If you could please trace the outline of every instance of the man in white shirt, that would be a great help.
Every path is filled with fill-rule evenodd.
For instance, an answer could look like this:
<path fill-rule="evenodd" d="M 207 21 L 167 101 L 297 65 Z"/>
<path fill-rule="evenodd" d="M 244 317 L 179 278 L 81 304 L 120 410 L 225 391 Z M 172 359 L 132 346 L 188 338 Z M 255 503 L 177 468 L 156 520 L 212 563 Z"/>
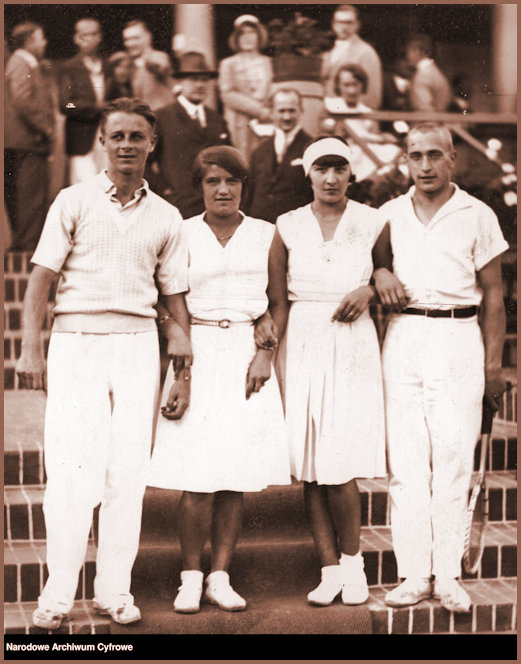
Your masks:
<path fill-rule="evenodd" d="M 101 27 L 96 19 L 84 18 L 76 22 L 73 40 L 78 49 L 78 55 L 64 63 L 59 83 L 60 110 L 65 116 L 65 142 L 66 152 L 69 157 L 69 184 L 75 184 L 95 176 L 104 165 L 104 155 L 97 134 L 98 125 L 105 97 L 106 77 L 105 65 L 98 52 L 102 39 Z"/>
<path fill-rule="evenodd" d="M 386 203 L 381 209 L 390 225 L 394 272 L 403 285 L 408 301 L 407 307 L 391 317 L 383 348 L 383 375 L 384 379 L 393 543 L 398 565 L 398 576 L 405 580 L 386 595 L 385 602 L 393 607 L 414 604 L 433 595 L 431 576 L 435 576 L 434 595 L 448 611 L 469 611 L 471 599 L 459 583 L 464 542 L 466 504 L 476 442 L 479 436 L 483 393 L 496 409 L 505 386 L 501 368 L 505 323 L 500 255 L 507 249 L 496 215 L 487 205 L 463 191 L 450 181 L 456 157 L 449 130 L 435 123 L 424 123 L 412 128 L 407 141 L 407 161 L 414 185 L 406 194 Z M 385 282 L 385 273 L 376 273 L 375 284 L 383 304 L 393 305 L 395 299 Z"/>
<path fill-rule="evenodd" d="M 334 81 L 336 73 L 341 66 L 349 64 L 356 64 L 363 68 L 367 76 L 368 81 L 366 90 L 360 100 L 371 108 L 376 110 L 380 107 L 382 99 L 382 68 L 380 59 L 374 48 L 368 43 L 359 37 L 360 22 L 358 16 L 358 10 L 352 5 L 340 5 L 335 10 L 332 22 L 332 28 L 336 35 L 336 40 L 334 46 L 331 50 L 324 53 L 322 65 L 322 77 L 325 88 L 325 97 L 336 97 L 334 90 Z"/>
<path fill-rule="evenodd" d="M 179 212 L 151 191 L 142 177 L 147 157 L 153 149 L 155 116 L 141 100 L 123 99 L 108 103 L 101 117 L 101 141 L 107 154 L 108 168 L 92 179 L 61 191 L 49 211 L 42 235 L 32 259 L 34 266 L 24 301 L 22 353 L 16 368 L 22 388 L 48 389 L 45 429 L 46 490 L 44 500 L 49 576 L 32 617 L 35 627 L 57 629 L 72 607 L 92 522 L 93 507 L 100 503 L 94 608 L 122 625 L 142 618 L 130 592 L 131 572 L 138 549 L 142 505 L 160 371 L 155 307 L 160 287 L 165 306 L 178 323 L 169 350 L 177 370 L 188 381 L 191 353 L 184 293 L 187 289 L 187 250 Z M 60 274 L 46 374 L 40 338 L 51 282 Z"/>

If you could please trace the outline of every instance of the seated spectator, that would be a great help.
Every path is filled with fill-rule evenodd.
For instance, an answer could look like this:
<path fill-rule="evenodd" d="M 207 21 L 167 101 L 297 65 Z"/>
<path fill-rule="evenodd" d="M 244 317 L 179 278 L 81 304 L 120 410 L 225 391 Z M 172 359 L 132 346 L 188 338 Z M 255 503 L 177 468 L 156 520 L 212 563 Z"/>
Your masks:
<path fill-rule="evenodd" d="M 152 189 L 172 204 L 178 208 L 184 218 L 188 218 L 204 212 L 203 194 L 192 186 L 192 170 L 195 158 L 204 147 L 221 144 L 230 145 L 230 136 L 224 119 L 215 111 L 203 104 L 209 90 L 210 80 L 217 77 L 217 72 L 209 69 L 202 54 L 197 52 L 187 52 L 180 57 L 178 69 L 173 76 L 179 81 L 181 93 L 176 101 L 157 111 L 157 146 L 151 158 L 151 163 L 146 176 Z"/>
<path fill-rule="evenodd" d="M 359 37 L 360 22 L 358 16 L 358 10 L 353 5 L 340 5 L 334 11 L 332 23 L 332 28 L 336 35 L 336 40 L 332 49 L 323 54 L 322 69 L 322 77 L 325 89 L 325 96 L 333 96 L 335 75 L 340 67 L 347 64 L 356 64 L 363 67 L 367 75 L 366 90 L 361 100 L 375 110 L 380 107 L 382 99 L 382 70 L 380 58 L 374 48 L 368 43 Z"/>
<path fill-rule="evenodd" d="M 366 89 L 368 80 L 366 72 L 357 65 L 344 65 L 337 72 L 334 81 L 335 91 L 338 96 L 334 98 L 325 98 L 325 107 L 326 111 L 322 120 L 322 128 L 324 132 L 336 135 L 346 139 L 352 151 L 351 167 L 358 181 L 362 180 L 370 176 L 380 166 L 351 138 L 351 131 L 366 142 L 369 149 L 377 157 L 380 162 L 387 163 L 391 162 L 401 153 L 401 149 L 396 145 L 396 139 L 392 134 L 379 132 L 378 122 L 368 119 L 351 119 L 334 117 L 340 113 L 367 113 L 373 110 L 361 101 L 361 97 Z"/>
<path fill-rule="evenodd" d="M 271 116 L 268 101 L 273 73 L 271 59 L 259 52 L 267 45 L 267 31 L 255 16 L 246 14 L 237 18 L 234 23 L 234 29 L 229 39 L 229 46 L 236 54 L 221 61 L 219 68 L 219 88 L 222 101 L 224 117 L 230 130 L 233 145 L 248 159 L 259 142 L 256 136 L 249 126 L 250 121 L 256 119 L 262 122 L 270 122 Z"/>
<path fill-rule="evenodd" d="M 414 68 L 410 89 L 410 97 L 412 109 L 419 111 L 446 111 L 452 101 L 452 93 L 450 83 L 433 60 L 433 39 L 427 34 L 418 34 L 408 40 L 406 48 L 406 58 L 409 65 Z"/>
<path fill-rule="evenodd" d="M 107 79 L 106 100 L 108 101 L 122 97 L 133 97 L 131 86 L 131 59 L 127 52 L 123 51 L 114 52 L 108 59 L 107 66 Z"/>
<path fill-rule="evenodd" d="M 399 59 L 391 64 L 383 73 L 383 97 L 382 108 L 386 110 L 410 110 L 410 100 L 409 95 L 411 78 L 414 70 L 405 60 Z"/>
<path fill-rule="evenodd" d="M 302 165 L 302 154 L 311 137 L 301 128 L 300 121 L 303 110 L 301 97 L 297 90 L 290 88 L 279 88 L 271 97 L 271 113 L 274 130 L 273 136 L 266 139 L 252 153 L 250 168 L 250 183 L 245 208 L 250 215 L 274 223 L 279 215 L 310 203 L 313 199 L 313 192 L 309 181 L 306 177 Z"/>
<path fill-rule="evenodd" d="M 156 110 L 172 102 L 174 98 L 172 91 L 173 85 L 170 68 L 171 68 L 170 58 L 167 53 L 152 49 L 152 34 L 144 21 L 134 20 L 126 24 L 122 31 L 124 44 L 131 59 L 131 82 L 132 92 L 134 96 L 141 99 L 151 106 L 152 110 Z"/>

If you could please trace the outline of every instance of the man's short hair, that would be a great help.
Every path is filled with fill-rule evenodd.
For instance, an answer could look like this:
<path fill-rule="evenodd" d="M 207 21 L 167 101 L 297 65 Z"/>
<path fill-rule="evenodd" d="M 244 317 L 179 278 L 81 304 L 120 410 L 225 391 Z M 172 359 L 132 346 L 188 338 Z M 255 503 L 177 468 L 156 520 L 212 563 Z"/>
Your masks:
<path fill-rule="evenodd" d="M 334 10 L 333 16 L 333 20 L 335 20 L 335 16 L 337 12 L 350 12 L 354 13 L 356 19 L 358 20 L 359 18 L 359 13 L 357 8 L 353 5 L 338 5 Z"/>
<path fill-rule="evenodd" d="M 95 18 L 86 16 L 84 16 L 76 21 L 74 25 L 74 29 L 76 33 L 77 32 L 79 24 L 83 22 L 87 22 L 96 23 L 99 29 L 101 30 L 101 24 L 99 20 Z"/>
<path fill-rule="evenodd" d="M 434 45 L 432 37 L 430 35 L 423 33 L 419 34 L 415 34 L 407 40 L 407 47 L 416 47 L 424 56 L 429 57 L 433 57 L 434 51 Z"/>
<path fill-rule="evenodd" d="M 436 132 L 443 136 L 449 151 L 454 151 L 452 135 L 449 129 L 443 124 L 435 122 L 423 122 L 411 128 L 407 137 L 407 148 L 411 135 L 417 133 L 426 134 L 424 133 Z"/>
<path fill-rule="evenodd" d="M 123 32 L 128 28 L 136 26 L 140 26 L 147 32 L 151 35 L 152 35 L 152 33 L 148 25 L 144 20 L 140 19 L 134 19 L 129 21 L 123 26 L 122 31 Z"/>
<path fill-rule="evenodd" d="M 11 34 L 11 49 L 14 51 L 18 49 L 24 48 L 27 42 L 30 38 L 37 30 L 41 29 L 43 30 L 42 26 L 34 22 L 27 21 L 19 24 L 14 27 Z"/>
<path fill-rule="evenodd" d="M 156 123 L 156 116 L 150 107 L 150 106 L 140 99 L 136 98 L 121 97 L 107 103 L 103 108 L 100 119 L 100 129 L 102 133 L 104 132 L 108 116 L 117 112 L 121 112 L 140 115 L 146 119 L 154 134 Z"/>
<path fill-rule="evenodd" d="M 342 72 L 347 72 L 351 73 L 354 78 L 361 83 L 361 92 L 364 93 L 367 91 L 368 78 L 366 73 L 363 68 L 358 65 L 354 64 L 347 64 L 339 68 L 334 78 L 334 90 L 337 95 L 340 96 L 340 91 L 339 87 L 340 77 Z"/>
<path fill-rule="evenodd" d="M 299 108 L 302 109 L 303 107 L 302 96 L 298 90 L 292 87 L 285 87 L 279 88 L 274 90 L 271 94 L 268 101 L 269 106 L 272 110 L 275 102 L 275 98 L 280 94 L 292 94 L 296 95 L 298 102 Z"/>

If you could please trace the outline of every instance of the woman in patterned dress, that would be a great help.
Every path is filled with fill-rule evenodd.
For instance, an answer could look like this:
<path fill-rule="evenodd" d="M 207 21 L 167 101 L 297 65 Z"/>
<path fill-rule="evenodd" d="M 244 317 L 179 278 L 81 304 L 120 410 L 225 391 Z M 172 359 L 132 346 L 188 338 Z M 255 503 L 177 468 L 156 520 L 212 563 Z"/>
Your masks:
<path fill-rule="evenodd" d="M 386 475 L 383 391 L 378 338 L 367 307 L 375 291 L 369 283 L 373 270 L 373 254 L 382 266 L 390 267 L 390 249 L 387 229 L 377 211 L 347 198 L 346 193 L 351 177 L 349 148 L 343 139 L 336 137 L 319 137 L 308 145 L 303 156 L 304 171 L 310 178 L 314 194 L 313 203 L 282 215 L 278 218 L 269 261 L 269 286 L 270 310 L 277 330 L 281 335 L 286 327 L 281 371 L 292 476 L 304 482 L 304 497 L 313 536 L 321 564 L 321 584 L 307 596 L 310 604 L 327 605 L 340 593 L 345 604 L 362 604 L 368 597 L 368 589 L 360 547 L 361 508 L 355 477 L 382 477 Z M 405 303 L 397 280 L 391 304 L 399 308 Z"/>
<path fill-rule="evenodd" d="M 191 336 L 194 360 L 190 372 L 183 368 L 175 380 L 173 367 L 169 368 L 164 386 L 162 415 L 158 422 L 149 478 L 149 485 L 183 491 L 180 502 L 178 526 L 183 560 L 182 582 L 173 606 L 177 612 L 198 612 L 202 590 L 201 554 L 211 529 L 212 563 L 207 581 L 206 599 L 226 610 L 243 610 L 247 602 L 230 586 L 228 571 L 242 521 L 243 492 L 257 492 L 270 485 L 290 484 L 289 464 L 280 391 L 276 380 L 269 380 L 271 369 L 271 352 L 255 348 L 253 323 L 267 310 L 268 254 L 274 232 L 273 224 L 246 216 L 238 209 L 247 175 L 244 159 L 236 149 L 228 146 L 215 146 L 203 150 L 196 159 L 194 180 L 202 189 L 206 212 L 183 222 L 189 249 L 189 289 L 187 303 L 191 318 Z M 162 331 L 168 338 L 176 326 L 163 315 Z"/>
<path fill-rule="evenodd" d="M 235 51 L 234 55 L 222 60 L 219 67 L 219 88 L 223 105 L 224 117 L 229 128 L 233 145 L 240 150 L 247 160 L 260 141 L 249 126 L 251 120 L 256 119 L 262 122 L 271 122 L 271 114 L 268 102 L 273 74 L 271 59 L 259 52 L 267 45 L 267 31 L 255 16 L 247 14 L 238 17 L 234 23 L 234 30 L 229 39 L 230 48 Z"/>

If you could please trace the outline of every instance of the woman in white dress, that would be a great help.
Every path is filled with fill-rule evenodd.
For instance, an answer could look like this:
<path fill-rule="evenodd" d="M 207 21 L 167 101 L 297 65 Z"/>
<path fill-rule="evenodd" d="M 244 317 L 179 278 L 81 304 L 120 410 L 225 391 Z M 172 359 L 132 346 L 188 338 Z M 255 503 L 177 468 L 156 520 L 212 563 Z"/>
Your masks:
<path fill-rule="evenodd" d="M 159 418 L 151 464 L 149 485 L 183 491 L 179 506 L 178 525 L 182 554 L 181 587 L 173 605 L 176 611 L 189 613 L 199 611 L 203 582 L 201 555 L 211 530 L 212 563 L 205 598 L 226 610 L 243 610 L 247 602 L 230 586 L 228 570 L 241 526 L 244 492 L 257 492 L 271 485 L 291 484 L 281 396 L 277 382 L 270 379 L 272 353 L 255 347 L 253 323 L 267 310 L 268 254 L 274 232 L 273 224 L 245 216 L 239 209 L 243 187 L 247 178 L 247 167 L 241 154 L 233 147 L 217 146 L 204 149 L 195 160 L 194 182 L 201 186 L 206 208 L 205 213 L 184 221 L 183 227 L 189 246 L 189 291 L 186 299 L 191 318 L 191 337 L 194 361 L 190 371 L 182 368 L 176 380 L 171 366 L 165 379 L 162 414 Z M 168 337 L 175 332 L 175 322 L 162 315 L 162 332 Z"/>
<path fill-rule="evenodd" d="M 271 58 L 259 52 L 267 45 L 268 38 L 266 29 L 254 15 L 245 14 L 234 20 L 234 29 L 229 39 L 229 45 L 235 54 L 220 61 L 218 83 L 223 106 L 223 114 L 231 134 L 232 143 L 249 160 L 252 152 L 260 141 L 250 127 L 251 120 L 257 120 L 263 123 L 271 123 L 271 112 L 269 105 L 270 88 L 273 76 Z"/>
<path fill-rule="evenodd" d="M 347 199 L 346 193 L 351 177 L 349 148 L 343 139 L 336 137 L 319 137 L 309 144 L 303 155 L 304 171 L 310 178 L 314 194 L 313 203 L 279 216 L 269 259 L 269 287 L 270 309 L 276 329 L 281 336 L 287 324 L 285 339 L 285 365 L 281 370 L 290 453 L 291 474 L 304 482 L 304 497 L 313 536 L 322 567 L 320 585 L 307 595 L 310 604 L 327 605 L 340 593 L 345 604 L 361 604 L 369 597 L 360 545 L 360 500 L 355 478 L 386 476 L 384 409 L 379 346 L 376 331 L 367 308 L 375 290 L 369 283 L 373 270 L 373 254 L 382 266 L 391 266 L 389 237 L 377 210 Z M 399 308 L 404 305 L 403 294 L 397 287 L 387 303 Z M 394 278 L 390 272 L 387 278 L 394 284 Z M 264 340 L 259 330 L 258 344 Z"/>

